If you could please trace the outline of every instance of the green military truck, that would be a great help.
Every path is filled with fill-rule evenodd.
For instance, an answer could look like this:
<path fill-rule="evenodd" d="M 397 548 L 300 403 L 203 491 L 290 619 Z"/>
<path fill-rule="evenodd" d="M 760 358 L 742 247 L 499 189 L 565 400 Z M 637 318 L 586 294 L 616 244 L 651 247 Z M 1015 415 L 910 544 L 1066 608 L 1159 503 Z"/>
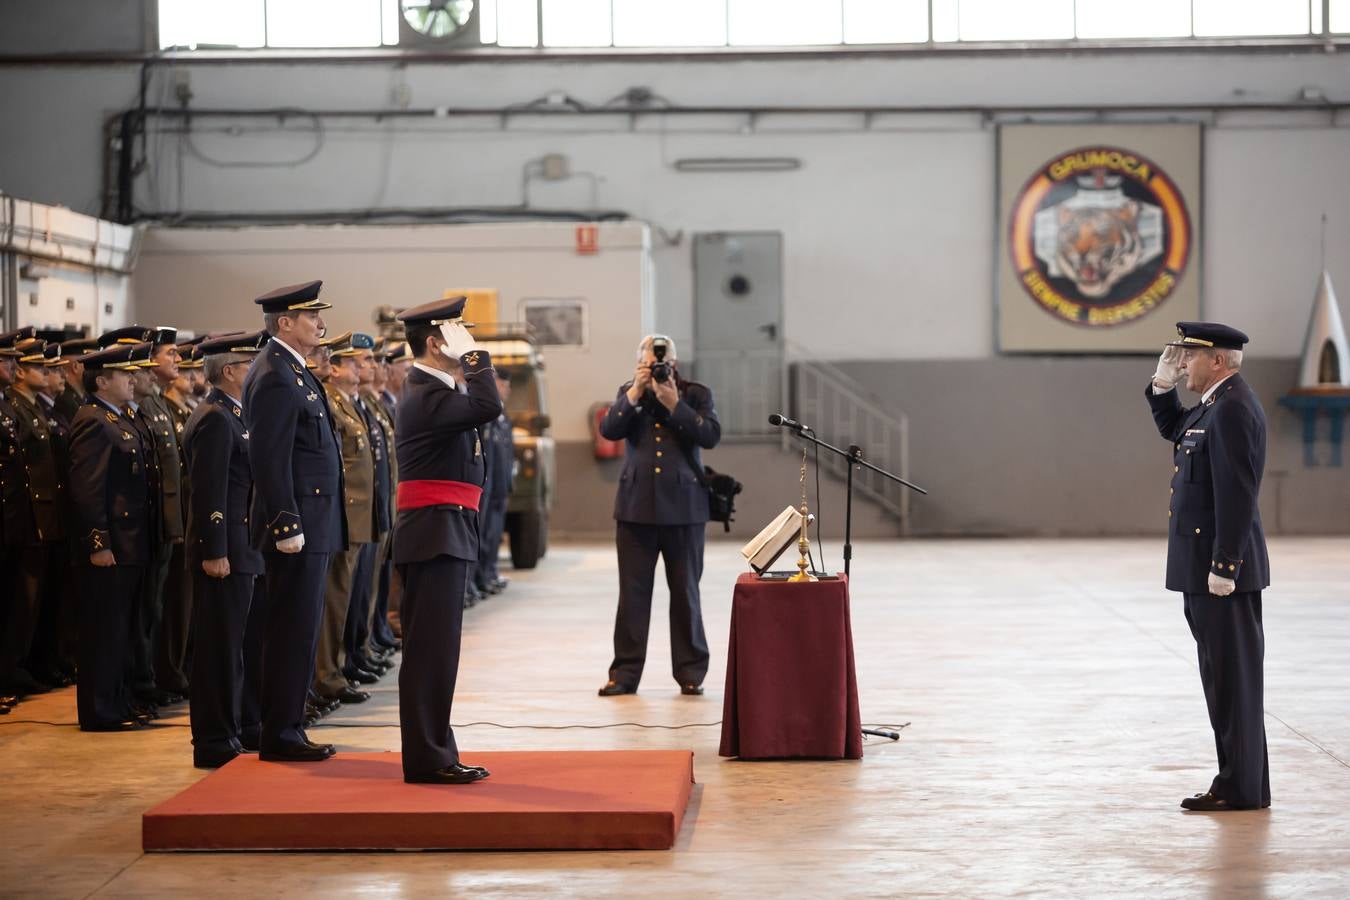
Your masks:
<path fill-rule="evenodd" d="M 506 526 L 513 568 L 532 569 L 547 551 L 549 514 L 553 504 L 556 479 L 554 441 L 550 434 L 544 361 L 526 326 L 514 324 L 478 325 L 473 332 L 474 340 L 491 354 L 494 367 L 511 379 L 511 395 L 507 403 L 507 412 L 512 425 L 516 466 L 514 484 L 507 508 Z"/>

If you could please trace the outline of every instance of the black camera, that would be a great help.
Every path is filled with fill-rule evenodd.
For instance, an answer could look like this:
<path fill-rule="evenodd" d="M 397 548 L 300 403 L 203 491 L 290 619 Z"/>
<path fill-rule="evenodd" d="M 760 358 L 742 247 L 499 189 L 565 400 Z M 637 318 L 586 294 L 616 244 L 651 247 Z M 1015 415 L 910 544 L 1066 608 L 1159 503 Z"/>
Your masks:
<path fill-rule="evenodd" d="M 665 359 L 669 346 L 669 339 L 665 337 L 653 337 L 651 344 L 651 348 L 656 361 L 650 365 L 650 372 L 654 382 L 665 383 L 671 377 L 671 366 Z"/>

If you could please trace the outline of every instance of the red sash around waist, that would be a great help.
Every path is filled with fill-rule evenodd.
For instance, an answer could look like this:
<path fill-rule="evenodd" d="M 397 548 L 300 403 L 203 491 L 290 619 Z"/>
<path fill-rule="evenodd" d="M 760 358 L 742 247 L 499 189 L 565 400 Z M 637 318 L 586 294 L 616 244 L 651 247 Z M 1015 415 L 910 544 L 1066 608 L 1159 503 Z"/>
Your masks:
<path fill-rule="evenodd" d="M 397 487 L 396 504 L 398 510 L 402 511 L 437 505 L 459 505 L 478 512 L 482 488 L 468 483 L 446 480 L 408 480 L 399 482 Z"/>

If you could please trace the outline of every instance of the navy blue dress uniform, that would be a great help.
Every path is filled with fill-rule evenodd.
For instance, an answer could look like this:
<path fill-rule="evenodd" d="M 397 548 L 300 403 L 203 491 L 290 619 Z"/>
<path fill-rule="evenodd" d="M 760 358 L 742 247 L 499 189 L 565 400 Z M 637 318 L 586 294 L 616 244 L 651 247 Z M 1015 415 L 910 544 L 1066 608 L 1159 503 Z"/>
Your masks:
<path fill-rule="evenodd" d="M 255 483 L 250 522 L 252 544 L 263 552 L 269 599 L 267 621 L 263 625 L 260 752 L 263 757 L 314 760 L 331 757 L 332 746 L 310 744 L 304 731 L 305 703 L 313 671 L 327 570 L 331 555 L 345 551 L 347 541 L 343 512 L 342 461 L 324 389 L 295 350 L 273 335 L 252 364 L 244 389 L 243 416 L 250 435 L 250 461 Z M 318 299 L 321 281 L 280 288 L 255 300 L 266 313 L 302 313 L 331 307 Z M 303 548 L 294 554 L 280 551 L 277 543 L 303 535 Z"/>
<path fill-rule="evenodd" d="M 244 631 L 256 579 L 264 570 L 262 554 L 251 544 L 249 521 L 253 479 L 249 458 L 250 435 L 244 424 L 242 402 L 215 386 L 189 418 L 183 434 L 190 498 L 185 549 L 194 584 L 191 726 L 195 765 L 202 767 L 223 765 L 244 749 L 241 739 Z M 251 357 L 267 342 L 266 331 L 226 336 L 201 343 L 202 356 L 225 354 Z M 209 576 L 203 568 L 203 561 L 227 559 L 230 573 L 222 577 Z"/>
<path fill-rule="evenodd" d="M 375 657 L 383 658 L 373 637 L 372 624 L 380 589 L 380 571 L 391 543 L 392 513 L 392 484 L 391 457 L 393 437 L 393 426 L 378 399 L 368 387 L 363 387 L 356 398 L 355 406 L 365 425 L 370 441 L 373 465 L 372 508 L 375 540 L 359 562 L 354 578 L 352 614 L 348 618 L 346 633 L 346 648 L 348 664 L 353 672 L 358 669 L 377 671 L 390 663 L 381 664 Z"/>
<path fill-rule="evenodd" d="M 708 495 L 702 481 L 701 449 L 712 449 L 720 441 L 720 427 L 710 389 L 701 383 L 681 380 L 675 373 L 680 402 L 669 411 L 648 391 L 635 407 L 626 396 L 633 382 L 623 384 L 599 427 L 606 439 L 626 441 L 626 453 L 614 504 L 620 591 L 614 634 L 614 657 L 602 695 L 636 692 L 645 664 L 655 570 L 658 556 L 662 557 L 671 598 L 669 612 L 673 676 L 685 693 L 699 693 L 710 659 L 702 618 L 699 585 L 702 573 L 706 523 L 709 519 Z"/>
<path fill-rule="evenodd" d="M 460 654 L 464 591 L 478 556 L 478 511 L 484 482 L 484 466 L 477 428 L 501 415 L 502 408 L 489 353 L 476 349 L 460 357 L 467 390 L 459 391 L 449 376 L 419 361 L 408 375 L 396 412 L 395 445 L 399 478 L 392 558 L 404 585 L 401 606 L 403 657 L 399 675 L 399 700 L 404 780 L 461 783 L 485 777 L 485 771 L 462 765 L 449 722 Z M 399 314 L 412 337 L 445 324 L 461 322 L 465 297 L 427 303 Z"/>
<path fill-rule="evenodd" d="M 8 688 L 21 692 L 41 689 L 50 685 L 35 678 L 33 654 L 41 616 L 60 604 L 64 583 L 62 575 L 67 565 L 65 557 L 65 475 L 62 464 L 63 440 L 34 389 L 29 387 L 21 374 L 5 394 L 17 417 L 17 432 L 25 478 L 28 509 L 25 525 L 26 537 L 17 573 L 15 596 L 11 600 L 0 638 L 0 669 Z M 45 374 L 46 365 L 45 342 L 36 337 L 19 342 L 15 348 L 22 354 L 17 361 L 22 370 L 36 368 Z"/>
<path fill-rule="evenodd" d="M 498 571 L 498 558 L 505 527 L 507 508 L 512 487 L 515 461 L 513 433 L 510 418 L 504 411 L 499 418 L 481 428 L 482 443 L 487 472 L 481 523 L 480 552 L 476 571 L 477 587 L 485 594 L 499 593 L 507 584 Z"/>
<path fill-rule="evenodd" d="M 141 442 L 144 465 L 150 485 L 149 501 L 154 511 L 150 525 L 152 532 L 151 555 L 141 580 L 141 591 L 132 628 L 132 693 L 144 708 L 153 712 L 159 699 L 155 681 L 154 662 L 162 611 L 162 591 L 171 553 L 171 546 L 165 534 L 163 476 L 159 449 L 150 417 L 134 399 L 126 409 Z M 153 366 L 151 338 L 155 335 L 155 329 L 134 325 L 104 333 L 98 340 L 103 347 L 130 345 L 134 370 L 143 370 Z"/>
<path fill-rule="evenodd" d="M 132 418 L 119 404 L 95 393 L 77 413 L 72 426 L 70 491 L 74 513 L 73 528 L 80 542 L 78 576 L 80 591 L 77 707 L 81 730 L 125 730 L 141 724 L 127 686 L 130 673 L 130 633 L 158 523 L 143 445 Z M 87 373 L 134 369 L 133 345 L 116 345 L 81 358 Z M 95 566 L 93 556 L 110 550 L 113 565 Z"/>
<path fill-rule="evenodd" d="M 392 530 L 394 511 L 393 501 L 397 477 L 397 467 L 394 452 L 394 410 L 397 402 L 386 390 L 378 394 L 373 390 L 362 390 L 362 400 L 380 429 L 383 445 L 383 460 L 386 470 L 383 498 L 387 521 L 387 529 L 376 558 L 373 601 L 368 624 L 368 646 L 387 655 L 398 648 L 398 644 L 388 623 L 389 597 L 392 581 Z"/>
<path fill-rule="evenodd" d="M 1185 614 L 1196 643 L 1202 683 L 1215 737 L 1219 771 L 1208 794 L 1195 799 L 1222 808 L 1262 808 L 1270 805 L 1269 770 L 1264 726 L 1262 590 L 1270 585 L 1269 560 L 1257 502 L 1266 455 L 1266 417 L 1257 396 L 1239 373 L 1224 378 L 1198 406 L 1184 408 L 1175 388 L 1159 394 L 1151 383 L 1145 392 L 1159 433 L 1173 445 L 1174 465 L 1170 497 L 1166 589 L 1184 594 Z M 1241 350 L 1249 339 L 1241 331 L 1213 323 L 1178 322 L 1179 347 Z M 1234 592 L 1222 597 L 1210 593 L 1210 575 L 1235 581 Z"/>

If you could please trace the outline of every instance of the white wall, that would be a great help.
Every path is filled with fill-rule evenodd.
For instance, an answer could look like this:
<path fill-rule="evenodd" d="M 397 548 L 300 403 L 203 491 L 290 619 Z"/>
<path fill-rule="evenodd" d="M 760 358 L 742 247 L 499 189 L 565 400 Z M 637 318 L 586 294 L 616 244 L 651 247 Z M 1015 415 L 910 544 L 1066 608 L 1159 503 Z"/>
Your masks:
<path fill-rule="evenodd" d="M 139 320 L 149 324 L 166 324 L 203 333 L 261 328 L 261 314 L 252 299 L 280 285 L 324 279 L 323 299 L 334 305 L 323 314 L 331 335 L 350 330 L 375 332 L 371 311 L 385 304 L 405 309 L 437 298 L 448 288 L 489 287 L 499 290 L 499 315 L 503 321 L 519 321 L 523 299 L 583 299 L 588 305 L 588 341 L 585 347 L 551 347 L 545 351 L 553 434 L 560 441 L 589 441 L 588 406 L 612 399 L 615 386 L 631 374 L 634 348 L 651 326 L 651 303 L 646 293 L 649 259 L 645 226 L 633 222 L 601 225 L 596 255 L 577 254 L 573 224 L 554 223 L 395 226 L 259 227 L 236 229 L 148 228 L 132 284 Z"/>
<path fill-rule="evenodd" d="M 549 151 L 567 154 L 574 169 L 598 175 L 598 206 L 626 210 L 654 225 L 658 327 L 691 345 L 690 231 L 779 230 L 785 234 L 786 333 L 793 355 L 838 359 L 975 358 L 992 355 L 995 128 L 973 113 L 880 117 L 866 126 L 859 116 L 772 116 L 751 124 L 736 116 L 512 120 L 504 131 L 495 118 L 408 121 L 328 120 L 319 154 L 300 167 L 224 168 L 201 161 L 278 162 L 307 155 L 316 138 L 296 119 L 287 131 L 200 132 L 223 123 L 199 121 L 190 147 L 171 134 L 150 142 L 151 180 L 137 184 L 142 205 L 193 211 L 285 211 L 400 206 L 502 206 L 520 202 L 523 164 Z M 589 103 L 603 103 L 633 85 L 645 85 L 676 103 L 983 105 L 1284 103 L 1310 85 L 1341 101 L 1350 96 L 1350 61 L 1336 55 L 1136 53 L 1064 56 L 980 56 L 718 62 L 479 63 L 420 65 L 197 65 L 185 67 L 197 107 L 384 108 L 391 104 L 395 84 L 407 84 L 413 107 L 515 104 L 558 89 Z M 1328 212 L 1327 264 L 1336 283 L 1350 285 L 1350 178 L 1350 130 L 1326 113 L 1206 114 L 1203 273 L 1206 317 L 1231 321 L 1253 334 L 1255 357 L 1298 354 L 1319 266 L 1320 216 Z M 13 129 L 0 158 L 0 188 L 92 211 L 99 199 L 103 118 L 135 97 L 136 67 L 0 68 L 0 120 Z M 801 170 L 778 174 L 698 175 L 676 173 L 668 164 L 678 156 L 789 155 L 803 160 Z M 588 183 L 578 180 L 532 187 L 537 206 L 576 207 L 589 203 Z M 160 70 L 152 83 L 151 102 L 170 102 L 171 72 Z M 1165 315 L 1158 320 L 1160 338 L 1171 332 Z"/>

